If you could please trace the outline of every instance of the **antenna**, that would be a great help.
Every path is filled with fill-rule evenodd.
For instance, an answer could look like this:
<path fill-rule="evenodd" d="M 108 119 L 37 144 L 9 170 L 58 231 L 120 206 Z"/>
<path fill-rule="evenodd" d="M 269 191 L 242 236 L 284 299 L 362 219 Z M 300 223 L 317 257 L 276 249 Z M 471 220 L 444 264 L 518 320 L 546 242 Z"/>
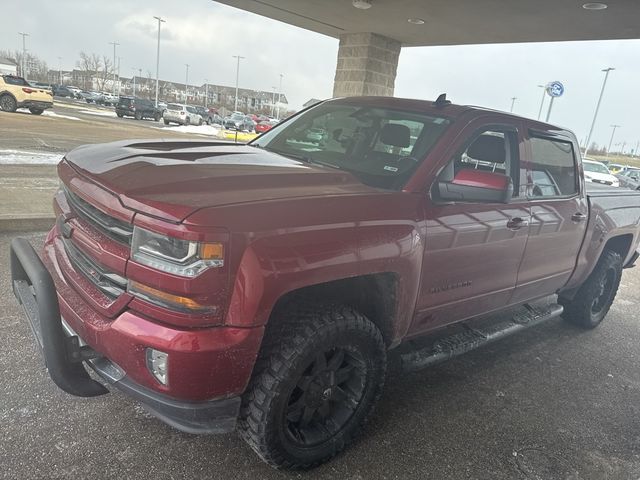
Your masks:
<path fill-rule="evenodd" d="M 446 93 L 441 93 L 437 98 L 433 105 L 438 108 L 441 108 L 451 104 L 451 101 L 447 100 L 446 97 Z"/>

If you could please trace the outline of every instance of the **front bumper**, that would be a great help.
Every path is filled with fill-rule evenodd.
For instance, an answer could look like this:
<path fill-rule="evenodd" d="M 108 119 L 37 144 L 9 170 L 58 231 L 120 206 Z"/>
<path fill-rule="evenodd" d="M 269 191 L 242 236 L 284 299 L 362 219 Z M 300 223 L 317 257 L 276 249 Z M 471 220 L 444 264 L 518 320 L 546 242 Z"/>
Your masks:
<path fill-rule="evenodd" d="M 179 400 L 146 387 L 134 381 L 116 364 L 83 342 L 68 325 L 63 323 L 54 282 L 49 272 L 27 240 L 17 238 L 11 242 L 11 262 L 12 284 L 15 296 L 22 305 L 34 335 L 42 351 L 51 378 L 61 389 L 73 395 L 87 397 L 108 393 L 107 389 L 99 382 L 90 377 L 83 365 L 84 362 L 95 371 L 102 379 L 136 399 L 151 413 L 168 424 L 180 430 L 191 433 L 224 433 L 234 429 L 241 401 L 239 396 L 217 400 L 201 401 L 189 401 Z"/>

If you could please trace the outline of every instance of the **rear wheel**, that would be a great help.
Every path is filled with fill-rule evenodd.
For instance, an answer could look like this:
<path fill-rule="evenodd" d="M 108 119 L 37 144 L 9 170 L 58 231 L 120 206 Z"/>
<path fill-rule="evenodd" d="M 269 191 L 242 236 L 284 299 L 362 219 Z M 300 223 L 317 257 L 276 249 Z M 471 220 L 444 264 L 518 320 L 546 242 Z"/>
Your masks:
<path fill-rule="evenodd" d="M 267 333 L 251 383 L 244 397 L 238 427 L 242 436 L 264 461 L 278 468 L 304 469 L 313 467 L 330 459 L 352 442 L 368 419 L 382 391 L 386 366 L 386 349 L 380 331 L 365 317 L 350 307 L 317 305 L 291 311 Z"/>
<path fill-rule="evenodd" d="M 141 112 L 135 112 L 134 118 L 137 120 L 142 120 L 143 118 L 143 116 Z"/>
<path fill-rule="evenodd" d="M 122 118 L 123 118 L 124 114 L 122 113 L 116 113 L 117 115 L 117 117 Z"/>
<path fill-rule="evenodd" d="M 169 121 L 165 119 L 164 122 L 165 125 L 169 125 L 171 123 Z"/>
<path fill-rule="evenodd" d="M 161 115 L 158 113 L 156 113 L 153 118 L 154 118 L 154 121 L 159 122 L 161 118 Z"/>
<path fill-rule="evenodd" d="M 190 125 L 191 122 L 190 117 L 186 117 L 185 121 L 185 125 Z"/>
<path fill-rule="evenodd" d="M 29 108 L 29 110 L 32 114 L 36 115 L 40 115 L 42 114 L 44 110 L 39 108 Z"/>
<path fill-rule="evenodd" d="M 0 96 L 0 110 L 7 112 L 15 112 L 17 108 L 17 103 L 14 97 L 8 94 L 3 94 L 5 95 Z"/>
<path fill-rule="evenodd" d="M 599 325 L 609 311 L 617 292 L 622 274 L 622 257 L 616 252 L 607 249 L 602 255 L 592 273 L 578 291 L 572 300 L 559 296 L 559 303 L 564 306 L 563 318 L 568 322 L 583 328 L 591 329 Z"/>

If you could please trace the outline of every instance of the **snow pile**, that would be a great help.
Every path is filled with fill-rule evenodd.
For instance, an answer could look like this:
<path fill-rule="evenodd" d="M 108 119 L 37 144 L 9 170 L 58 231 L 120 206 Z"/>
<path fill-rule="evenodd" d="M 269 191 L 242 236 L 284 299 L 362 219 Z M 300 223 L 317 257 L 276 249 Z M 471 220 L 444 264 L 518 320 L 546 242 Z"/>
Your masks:
<path fill-rule="evenodd" d="M 50 164 L 54 165 L 60 162 L 64 155 L 60 153 L 42 152 L 28 152 L 13 150 L 0 150 L 0 165 L 5 164 Z"/>
<path fill-rule="evenodd" d="M 61 118 L 71 120 L 81 121 L 81 119 L 80 118 L 66 115 L 59 114 L 53 111 L 49 110 L 45 110 L 43 113 L 44 116 L 54 117 L 57 118 Z"/>
<path fill-rule="evenodd" d="M 199 126 L 197 125 L 182 125 L 176 126 L 156 127 L 164 130 L 177 132 L 184 133 L 190 133 L 203 135 L 210 136 L 218 136 L 220 132 L 218 128 L 208 125 L 204 124 Z"/>
<path fill-rule="evenodd" d="M 80 112 L 81 113 L 107 117 L 116 117 L 115 111 L 96 110 L 88 109 L 81 109 Z"/>

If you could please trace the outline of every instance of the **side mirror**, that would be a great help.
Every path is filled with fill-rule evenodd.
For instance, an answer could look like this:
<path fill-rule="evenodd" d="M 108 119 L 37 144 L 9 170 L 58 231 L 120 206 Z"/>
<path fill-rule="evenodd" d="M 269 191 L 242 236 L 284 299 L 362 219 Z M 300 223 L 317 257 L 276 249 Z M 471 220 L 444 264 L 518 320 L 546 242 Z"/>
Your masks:
<path fill-rule="evenodd" d="M 439 200 L 446 201 L 478 202 L 495 203 L 507 203 L 511 200 L 513 193 L 513 183 L 511 178 L 507 175 L 471 169 L 465 169 L 458 172 L 452 181 L 437 181 L 437 195 Z"/>

